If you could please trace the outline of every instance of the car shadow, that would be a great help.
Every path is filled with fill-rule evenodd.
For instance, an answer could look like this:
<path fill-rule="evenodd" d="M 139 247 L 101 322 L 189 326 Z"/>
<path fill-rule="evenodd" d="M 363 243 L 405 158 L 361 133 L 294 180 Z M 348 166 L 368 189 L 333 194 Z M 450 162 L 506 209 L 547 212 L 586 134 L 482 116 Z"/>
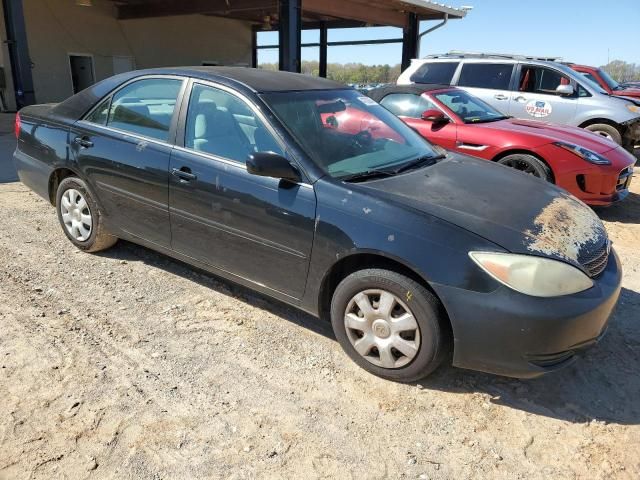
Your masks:
<path fill-rule="evenodd" d="M 492 403 L 540 415 L 576 423 L 582 423 L 594 420 L 620 424 L 640 424 L 640 334 L 636 324 L 640 314 L 640 293 L 624 288 L 618 306 L 610 322 L 607 334 L 600 343 L 580 356 L 571 366 L 536 379 L 520 380 L 463 370 L 444 366 L 419 384 L 425 389 L 438 390 L 455 393 L 479 392 L 489 395 Z"/>
<path fill-rule="evenodd" d="M 603 220 L 613 222 L 636 224 L 640 224 L 640 194 L 629 192 L 627 198 L 623 201 L 608 207 L 595 207 L 593 208 L 597 215 Z"/>
<path fill-rule="evenodd" d="M 248 288 L 217 276 L 206 271 L 141 246 L 126 241 L 120 240 L 115 246 L 105 251 L 95 254 L 105 258 L 109 258 L 131 262 L 142 261 L 148 265 L 187 279 L 224 295 L 235 298 L 252 306 L 267 311 L 272 314 L 331 339 L 335 339 L 330 323 L 319 320 L 313 316 L 288 305 L 280 301 L 254 291 Z"/>
<path fill-rule="evenodd" d="M 620 302 L 610 324 L 608 333 L 599 344 L 588 351 L 572 365 L 560 371 L 532 380 L 519 380 L 455 368 L 446 364 L 417 385 L 425 389 L 464 394 L 481 392 L 490 395 L 492 403 L 540 415 L 580 423 L 595 420 L 624 424 L 640 424 L 640 416 L 640 333 L 637 327 L 637 319 L 640 315 L 640 293 L 623 288 Z M 288 321 L 331 339 L 335 338 L 330 324 L 276 300 L 141 246 L 121 240 L 115 247 L 99 254 L 104 257 L 132 262 L 141 261 L 148 265 L 187 279 L 222 294 L 233 297 L 250 305 L 267 311 Z M 345 355 L 344 362 L 349 361 Z"/>

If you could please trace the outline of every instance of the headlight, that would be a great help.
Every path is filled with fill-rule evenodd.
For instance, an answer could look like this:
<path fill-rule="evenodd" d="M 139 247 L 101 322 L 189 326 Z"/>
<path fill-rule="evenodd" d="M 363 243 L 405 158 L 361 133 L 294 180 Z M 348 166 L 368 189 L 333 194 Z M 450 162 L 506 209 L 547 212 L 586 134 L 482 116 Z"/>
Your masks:
<path fill-rule="evenodd" d="M 558 147 L 565 149 L 587 161 L 587 162 L 599 165 L 610 165 L 611 163 L 608 159 L 597 153 L 583 147 L 576 145 L 564 142 L 554 142 L 553 144 Z"/>
<path fill-rule="evenodd" d="M 640 113 L 640 106 L 633 104 L 629 103 L 627 104 L 626 105 L 627 109 L 633 113 Z"/>
<path fill-rule="evenodd" d="M 469 252 L 471 259 L 496 280 L 512 289 L 524 294 L 537 297 L 557 297 L 577 293 L 593 287 L 593 282 L 588 276 L 578 269 L 563 262 L 535 256 L 490 252 Z"/>

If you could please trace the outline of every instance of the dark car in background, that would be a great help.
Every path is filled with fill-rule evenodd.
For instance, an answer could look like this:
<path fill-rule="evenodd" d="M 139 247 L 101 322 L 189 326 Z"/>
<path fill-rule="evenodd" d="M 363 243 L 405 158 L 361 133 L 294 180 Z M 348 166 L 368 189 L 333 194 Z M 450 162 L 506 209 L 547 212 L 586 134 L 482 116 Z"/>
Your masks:
<path fill-rule="evenodd" d="M 54 205 L 64 234 L 79 249 L 92 253 L 110 247 L 120 238 L 144 245 L 331 321 L 339 343 L 358 364 L 374 374 L 399 381 L 414 381 L 433 371 L 451 349 L 455 366 L 520 377 L 537 376 L 570 363 L 578 352 L 600 339 L 620 292 L 621 268 L 602 223 L 587 206 L 549 183 L 500 166 L 453 153 L 444 156 L 399 119 L 364 94 L 327 80 L 287 73 L 223 67 L 159 69 L 126 73 L 103 81 L 59 104 L 23 108 L 17 119 L 18 146 L 14 158 L 21 181 Z M 325 123 L 346 110 L 368 115 L 393 135 L 373 135 L 365 130 L 343 132 Z"/>

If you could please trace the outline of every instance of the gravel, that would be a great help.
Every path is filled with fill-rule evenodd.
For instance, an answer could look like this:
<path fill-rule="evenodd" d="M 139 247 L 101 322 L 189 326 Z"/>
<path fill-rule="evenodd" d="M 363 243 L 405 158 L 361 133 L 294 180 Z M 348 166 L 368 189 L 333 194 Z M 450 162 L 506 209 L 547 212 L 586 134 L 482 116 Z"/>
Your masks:
<path fill-rule="evenodd" d="M 356 479 L 541 478 L 640 478 L 640 261 L 636 251 L 640 234 L 640 181 L 625 203 L 598 212 L 605 221 L 625 268 L 622 298 L 604 341 L 574 365 L 553 375 L 527 382 L 444 367 L 418 385 L 399 385 L 373 377 L 355 366 L 341 351 L 328 326 L 295 310 L 126 241 L 99 255 L 80 254 L 63 236 L 52 207 L 18 183 L 0 186 L 0 479 L 325 478 Z"/>

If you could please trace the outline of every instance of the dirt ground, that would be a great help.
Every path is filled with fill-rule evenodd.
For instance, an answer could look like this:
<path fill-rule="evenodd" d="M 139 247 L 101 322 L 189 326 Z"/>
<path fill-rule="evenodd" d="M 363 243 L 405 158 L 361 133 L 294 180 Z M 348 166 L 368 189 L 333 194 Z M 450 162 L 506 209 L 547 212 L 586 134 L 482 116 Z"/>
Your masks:
<path fill-rule="evenodd" d="M 310 317 L 148 250 L 125 242 L 100 255 L 81 254 L 64 238 L 52 208 L 17 182 L 0 186 L 0 479 L 163 479 L 218 478 L 463 479 L 467 478 L 530 479 L 640 479 L 640 260 L 637 254 L 640 237 L 640 181 L 636 181 L 633 192 L 623 204 L 598 212 L 605 222 L 625 267 L 624 292 L 606 338 L 580 361 L 559 373 L 531 381 L 521 381 L 444 367 L 419 385 L 401 385 L 378 379 L 357 368 L 341 351 L 329 328 Z"/>

